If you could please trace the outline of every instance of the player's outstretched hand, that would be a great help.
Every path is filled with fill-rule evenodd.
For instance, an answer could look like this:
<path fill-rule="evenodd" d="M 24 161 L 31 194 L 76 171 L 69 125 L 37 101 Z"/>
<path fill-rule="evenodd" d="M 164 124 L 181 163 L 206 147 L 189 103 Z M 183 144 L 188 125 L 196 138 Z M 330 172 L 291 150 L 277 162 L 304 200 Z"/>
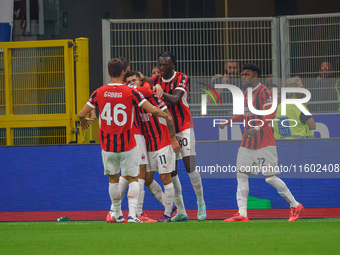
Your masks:
<path fill-rule="evenodd" d="M 225 129 L 223 128 L 228 125 L 228 121 L 224 120 L 225 121 L 222 120 L 219 124 L 219 128 L 221 129 Z"/>
<path fill-rule="evenodd" d="M 180 147 L 177 140 L 176 139 L 172 139 L 171 141 L 172 147 L 174 152 L 177 153 L 179 151 Z"/>
<path fill-rule="evenodd" d="M 244 134 L 246 138 L 250 138 L 256 134 L 257 132 L 257 130 L 253 128 L 251 129 L 250 129 L 246 132 Z"/>
<path fill-rule="evenodd" d="M 156 84 L 153 89 L 154 89 L 154 90 L 159 97 L 163 97 L 163 90 L 160 84 Z"/>
<path fill-rule="evenodd" d="M 90 128 L 90 125 L 93 119 L 91 118 L 85 118 L 84 120 L 80 121 L 80 125 L 82 130 L 84 130 L 88 128 L 89 126 Z"/>

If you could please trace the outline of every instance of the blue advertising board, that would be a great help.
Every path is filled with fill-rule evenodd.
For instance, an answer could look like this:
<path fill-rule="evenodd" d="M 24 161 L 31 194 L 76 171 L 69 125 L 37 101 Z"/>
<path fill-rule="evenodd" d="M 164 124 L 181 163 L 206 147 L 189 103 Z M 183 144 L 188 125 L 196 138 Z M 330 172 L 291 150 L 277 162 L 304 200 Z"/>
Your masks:
<path fill-rule="evenodd" d="M 0 147 L 0 212 L 49 211 L 69 211 L 108 210 L 110 206 L 110 199 L 108 193 L 108 177 L 103 175 L 100 144 L 87 144 L 85 145 L 27 146 L 8 146 Z M 340 194 L 339 173 L 333 169 L 333 175 L 329 178 L 321 174 L 308 172 L 301 175 L 282 176 L 297 200 L 302 202 L 306 208 L 340 208 L 340 197 L 333 194 Z M 340 139 L 329 140 L 315 139 L 316 140 L 293 141 L 278 141 L 279 164 L 285 165 L 296 165 L 298 170 L 301 164 L 304 172 L 306 163 L 311 170 L 314 163 L 314 170 L 320 164 L 332 165 L 339 164 L 338 148 L 340 148 Z M 235 172 L 219 174 L 201 171 L 202 175 L 205 199 L 208 209 L 232 209 L 237 208 L 235 196 L 237 185 Z M 197 167 L 212 165 L 235 165 L 240 141 L 231 141 L 227 142 L 197 142 Z M 272 187 L 265 182 L 264 177 L 250 178 L 250 196 L 269 199 L 271 203 L 271 208 L 285 208 L 289 206 Z M 183 189 L 184 202 L 187 209 L 197 209 L 196 197 L 181 159 L 178 165 L 178 170 Z M 162 206 L 146 188 L 144 210 L 161 210 Z M 127 202 L 123 201 L 123 209 L 127 210 Z M 160 179 L 156 178 L 160 184 Z"/>

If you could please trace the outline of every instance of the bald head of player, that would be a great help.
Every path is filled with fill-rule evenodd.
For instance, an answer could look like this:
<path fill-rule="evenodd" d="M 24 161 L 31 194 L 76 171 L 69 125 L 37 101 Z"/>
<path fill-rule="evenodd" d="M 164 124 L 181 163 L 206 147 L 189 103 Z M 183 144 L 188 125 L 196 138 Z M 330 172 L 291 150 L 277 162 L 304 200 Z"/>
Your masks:
<path fill-rule="evenodd" d="M 160 71 L 162 78 L 166 79 L 170 79 L 173 75 L 174 73 L 174 69 L 176 61 L 175 57 L 173 56 L 171 52 L 166 51 L 158 55 L 158 67 Z"/>
<path fill-rule="evenodd" d="M 260 69 L 257 65 L 250 63 L 249 64 L 245 64 L 243 67 L 243 70 L 241 75 L 242 81 L 242 86 L 246 88 L 249 87 L 256 87 L 258 84 L 258 78 L 259 78 L 261 74 L 261 70 Z"/>

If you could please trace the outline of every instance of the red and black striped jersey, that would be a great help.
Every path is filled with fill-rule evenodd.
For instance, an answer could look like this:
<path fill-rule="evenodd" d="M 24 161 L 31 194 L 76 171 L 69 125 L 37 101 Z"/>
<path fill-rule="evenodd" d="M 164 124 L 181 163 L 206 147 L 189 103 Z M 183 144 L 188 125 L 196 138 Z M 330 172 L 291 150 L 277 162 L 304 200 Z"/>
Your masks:
<path fill-rule="evenodd" d="M 189 78 L 184 73 L 178 72 L 174 72 L 174 75 L 169 80 L 165 80 L 160 74 L 154 76 L 150 79 L 154 87 L 157 83 L 161 85 L 165 93 L 172 94 L 178 89 L 184 91 L 184 93 L 178 104 L 174 105 L 167 102 L 166 103 L 168 107 L 171 114 L 172 114 L 176 133 L 182 132 L 184 130 L 193 127 L 193 123 L 188 102 L 189 86 Z"/>
<path fill-rule="evenodd" d="M 133 134 L 137 134 L 141 135 L 143 134 L 142 131 L 140 115 L 140 109 L 139 107 L 135 107 L 134 121 L 133 124 Z M 143 94 L 146 98 L 151 96 L 153 93 L 152 91 L 149 83 L 145 81 L 142 85 L 143 86 L 139 87 L 132 85 L 128 85 L 136 89 Z"/>
<path fill-rule="evenodd" d="M 276 144 L 273 133 L 273 127 L 270 125 L 264 125 L 255 135 L 250 138 L 247 137 L 243 134 L 241 146 L 250 149 L 258 149 L 269 146 L 276 146 Z M 272 99 L 270 90 L 264 85 L 259 83 L 254 89 L 253 87 L 253 92 L 252 99 L 254 108 L 258 110 L 264 110 L 267 106 L 272 104 Z M 256 126 L 261 126 L 261 122 L 263 125 L 265 118 L 265 116 L 253 114 L 249 109 L 247 105 L 248 97 L 248 92 L 249 91 L 245 90 L 244 95 L 244 105 L 245 109 L 244 118 L 244 126 L 245 124 L 244 134 L 248 130 L 253 128 Z"/>
<path fill-rule="evenodd" d="M 139 107 L 135 107 L 134 119 L 133 124 L 133 134 L 135 134 L 142 135 L 142 131 L 140 115 L 140 109 Z"/>
<path fill-rule="evenodd" d="M 142 126 L 143 133 L 145 137 L 146 141 L 147 149 L 149 151 L 156 151 L 162 148 L 171 144 L 171 140 L 169 131 L 167 125 L 165 118 L 155 116 L 141 108 L 140 109 L 140 114 Z M 167 107 L 161 98 L 160 98 L 153 92 L 151 96 L 146 99 L 153 105 L 157 106 L 164 111 Z"/>
<path fill-rule="evenodd" d="M 146 100 L 140 92 L 133 88 L 123 84 L 110 83 L 99 88 L 93 92 L 87 104 L 93 108 L 99 108 L 99 138 L 101 143 L 101 147 L 104 151 L 113 152 L 119 152 L 128 151 L 135 147 L 136 145 L 132 129 L 134 114 L 134 106 L 141 106 Z"/>

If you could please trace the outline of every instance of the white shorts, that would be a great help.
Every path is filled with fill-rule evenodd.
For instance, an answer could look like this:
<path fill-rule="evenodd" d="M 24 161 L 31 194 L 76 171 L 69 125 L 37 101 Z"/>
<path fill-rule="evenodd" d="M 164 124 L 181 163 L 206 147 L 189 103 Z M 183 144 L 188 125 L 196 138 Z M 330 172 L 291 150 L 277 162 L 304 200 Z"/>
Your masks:
<path fill-rule="evenodd" d="M 239 148 L 237 156 L 237 170 L 241 172 L 251 173 L 256 175 L 261 172 L 265 175 L 272 175 L 280 173 L 278 166 L 278 159 L 277 155 L 276 146 L 268 146 L 258 149 L 250 149 L 242 147 Z"/>
<path fill-rule="evenodd" d="M 139 134 L 135 134 L 134 136 L 136 141 L 137 146 L 137 155 L 138 159 L 137 163 L 140 165 L 143 165 L 148 164 L 147 152 L 146 143 L 144 136 Z"/>
<path fill-rule="evenodd" d="M 195 137 L 194 130 L 193 128 L 189 128 L 179 133 L 176 133 L 175 135 L 178 142 L 180 146 L 180 149 L 178 153 L 177 151 L 176 158 L 176 159 L 180 159 L 183 157 L 190 156 L 194 156 L 196 155 L 195 146 Z"/>
<path fill-rule="evenodd" d="M 104 175 L 111 175 L 118 174 L 120 169 L 121 169 L 121 175 L 124 176 L 129 176 L 134 177 L 138 176 L 139 172 L 139 168 L 137 162 L 137 147 L 135 146 L 134 148 L 128 151 L 124 152 L 107 152 L 103 150 L 102 151 L 102 159 L 104 167 Z"/>
<path fill-rule="evenodd" d="M 153 172 L 158 170 L 159 174 L 163 174 L 170 173 L 174 170 L 175 170 L 175 154 L 170 144 L 157 151 L 146 152 L 148 153 L 148 155 L 149 163 L 146 170 L 148 172 Z"/>

